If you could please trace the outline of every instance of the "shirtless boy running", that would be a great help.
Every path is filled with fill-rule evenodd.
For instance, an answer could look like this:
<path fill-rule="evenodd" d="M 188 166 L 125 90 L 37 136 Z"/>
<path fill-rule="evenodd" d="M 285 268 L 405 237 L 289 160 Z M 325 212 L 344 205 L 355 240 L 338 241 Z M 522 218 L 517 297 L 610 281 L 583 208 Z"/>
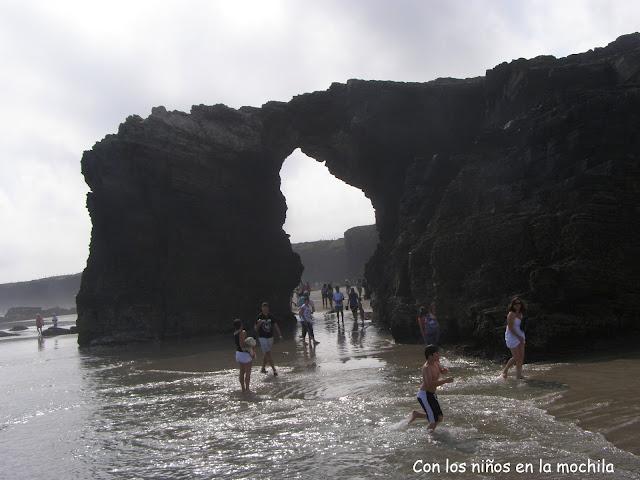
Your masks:
<path fill-rule="evenodd" d="M 426 345 L 425 352 L 426 361 L 422 368 L 422 376 L 423 380 L 417 395 L 417 399 L 425 413 L 415 410 L 411 413 L 411 417 L 408 423 L 410 424 L 418 418 L 426 418 L 429 423 L 428 429 L 434 430 L 439 422 L 443 420 L 443 415 L 436 394 L 435 394 L 437 387 L 454 381 L 453 377 L 439 379 L 440 374 L 447 373 L 449 369 L 441 367 L 439 360 L 440 359 L 438 347 L 434 345 Z"/>

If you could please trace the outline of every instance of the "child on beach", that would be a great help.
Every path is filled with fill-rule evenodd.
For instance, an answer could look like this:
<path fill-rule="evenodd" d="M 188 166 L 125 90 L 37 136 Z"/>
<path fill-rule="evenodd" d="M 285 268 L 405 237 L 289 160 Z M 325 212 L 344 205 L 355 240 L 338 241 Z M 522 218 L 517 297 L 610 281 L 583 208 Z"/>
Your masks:
<path fill-rule="evenodd" d="M 270 312 L 270 308 L 268 302 L 263 302 L 261 306 L 261 311 L 256 320 L 255 329 L 258 333 L 258 338 L 263 355 L 263 364 L 261 369 L 261 373 L 267 374 L 266 367 L 267 363 L 271 366 L 274 376 L 278 375 L 274 364 L 271 351 L 273 346 L 274 339 L 273 336 L 275 330 L 280 340 L 282 340 L 282 335 L 276 319 Z"/>
<path fill-rule="evenodd" d="M 419 418 L 426 418 L 429 423 L 428 430 L 434 430 L 438 423 L 442 422 L 443 416 L 436 394 L 437 387 L 454 381 L 453 377 L 449 377 L 440 379 L 440 375 L 448 372 L 448 369 L 441 367 L 439 360 L 440 359 L 438 346 L 428 344 L 425 348 L 425 355 L 426 361 L 422 368 L 422 383 L 417 395 L 417 399 L 425 413 L 416 410 L 412 411 L 409 424 Z"/>
<path fill-rule="evenodd" d="M 250 393 L 250 378 L 253 358 L 255 357 L 255 352 L 253 346 L 249 345 L 244 341 L 247 340 L 247 331 L 243 328 L 241 319 L 236 319 L 233 321 L 234 329 L 234 338 L 236 349 L 235 357 L 239 367 L 239 379 L 243 393 Z"/>

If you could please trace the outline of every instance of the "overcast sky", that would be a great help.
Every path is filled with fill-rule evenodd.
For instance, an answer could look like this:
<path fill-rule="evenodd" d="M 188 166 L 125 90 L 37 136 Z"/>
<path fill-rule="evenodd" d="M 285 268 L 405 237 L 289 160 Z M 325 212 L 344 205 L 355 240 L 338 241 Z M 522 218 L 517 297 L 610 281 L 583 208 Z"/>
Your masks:
<path fill-rule="evenodd" d="M 132 113 L 146 117 L 154 105 L 188 111 L 192 104 L 260 105 L 269 100 L 287 101 L 295 94 L 326 89 L 333 82 L 353 78 L 424 82 L 441 76 L 476 77 L 502 61 L 545 54 L 561 56 L 605 45 L 620 35 L 640 29 L 640 1 L 488 1 L 458 0 L 257 1 L 51 1 L 0 0 L 0 169 L 0 283 L 82 271 L 86 263 L 91 225 L 84 205 L 87 188 L 80 173 L 80 155 Z M 297 152 L 285 162 L 281 175 L 289 210 L 285 228 L 294 242 L 340 237 L 347 227 L 374 222 L 370 202 L 358 191 L 333 178 L 322 165 Z"/>

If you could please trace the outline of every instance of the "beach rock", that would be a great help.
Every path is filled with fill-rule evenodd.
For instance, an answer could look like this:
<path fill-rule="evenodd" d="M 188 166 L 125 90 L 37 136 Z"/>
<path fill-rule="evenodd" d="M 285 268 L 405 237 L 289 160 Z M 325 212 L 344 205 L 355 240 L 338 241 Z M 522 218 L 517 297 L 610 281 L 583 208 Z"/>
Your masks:
<path fill-rule="evenodd" d="M 28 329 L 29 328 L 23 325 L 18 325 L 9 329 L 9 331 L 13 332 L 18 331 L 23 331 Z"/>
<path fill-rule="evenodd" d="M 18 336 L 18 334 L 12 333 L 11 333 L 4 331 L 0 330 L 0 337 L 9 337 Z"/>
<path fill-rule="evenodd" d="M 486 351 L 504 349 L 502 337 L 508 299 L 517 293 L 533 305 L 528 312 L 529 348 L 549 352 L 562 349 L 565 341 L 585 344 L 595 337 L 639 335 L 640 316 L 640 207 L 640 34 L 625 35 L 606 47 L 558 59 L 548 56 L 500 64 L 481 77 L 462 80 L 445 78 L 425 83 L 350 80 L 345 84 L 332 84 L 328 90 L 296 96 L 289 103 L 270 102 L 260 107 L 194 106 L 189 114 L 156 107 L 148 118 L 130 116 L 115 135 L 109 135 L 82 156 L 82 171 L 91 191 L 86 199 L 93 226 L 90 254 L 77 299 L 80 344 L 115 338 L 121 341 L 231 332 L 231 320 L 238 316 L 251 325 L 261 301 L 268 299 L 291 333 L 295 323 L 289 312 L 289 294 L 299 281 L 302 266 L 282 228 L 287 210 L 278 175 L 284 159 L 296 148 L 325 165 L 334 176 L 364 191 L 375 207 L 379 245 L 365 269 L 377 321 L 389 328 L 397 341 L 419 341 L 415 315 L 417 306 L 436 301 L 444 341 L 471 343 Z"/>
<path fill-rule="evenodd" d="M 70 329 L 63 328 L 59 327 L 50 327 L 48 328 L 43 330 L 42 335 L 45 337 L 63 335 L 73 333 Z"/>

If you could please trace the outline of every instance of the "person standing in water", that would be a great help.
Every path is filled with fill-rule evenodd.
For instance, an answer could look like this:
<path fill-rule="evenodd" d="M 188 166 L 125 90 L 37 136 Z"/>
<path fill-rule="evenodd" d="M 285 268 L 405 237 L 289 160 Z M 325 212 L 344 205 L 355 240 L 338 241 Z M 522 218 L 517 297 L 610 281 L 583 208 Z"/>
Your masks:
<path fill-rule="evenodd" d="M 42 334 L 42 329 L 44 325 L 44 320 L 41 314 L 37 314 L 36 317 L 36 326 L 38 334 L 39 335 L 41 336 Z"/>
<path fill-rule="evenodd" d="M 352 312 L 355 324 L 357 324 L 358 318 L 358 314 L 361 307 L 360 296 L 356 293 L 355 288 L 352 287 L 348 295 L 348 302 L 349 308 Z M 364 315 L 362 318 L 362 325 L 364 328 Z"/>
<path fill-rule="evenodd" d="M 340 321 L 340 316 L 342 316 L 342 321 L 344 325 L 344 313 L 343 309 L 344 295 L 340 291 L 339 286 L 335 286 L 335 293 L 333 294 L 334 310 L 336 314 L 338 322 Z"/>
<path fill-rule="evenodd" d="M 417 320 L 425 345 L 433 344 L 438 346 L 440 337 L 440 328 L 435 314 L 436 310 L 435 302 L 431 302 L 428 313 L 425 307 L 420 307 L 419 314 Z"/>
<path fill-rule="evenodd" d="M 241 319 L 236 319 L 233 321 L 234 331 L 234 340 L 236 348 L 235 357 L 239 367 L 239 379 L 243 393 L 250 393 L 250 379 L 253 359 L 255 356 L 255 352 L 252 347 L 245 344 L 247 333 L 243 327 Z"/>
<path fill-rule="evenodd" d="M 261 373 L 267 373 L 266 369 L 267 361 L 272 369 L 274 376 L 277 376 L 277 372 L 274 365 L 271 352 L 274 340 L 273 335 L 274 329 L 281 340 L 282 336 L 276 319 L 271 315 L 269 305 L 267 302 L 263 302 L 261 306 L 261 312 L 258 316 L 255 326 L 255 330 L 257 331 L 261 349 L 263 352 L 263 362 L 261 370 Z"/>
<path fill-rule="evenodd" d="M 521 327 L 522 322 L 526 307 L 524 303 L 519 297 L 514 297 L 509 304 L 507 316 L 507 323 L 505 331 L 505 340 L 506 346 L 510 349 L 512 356 L 508 361 L 502 372 L 502 378 L 507 379 L 509 369 L 515 364 L 518 379 L 523 379 L 522 372 L 522 368 L 524 360 L 525 348 L 525 335 Z"/>
<path fill-rule="evenodd" d="M 309 337 L 309 341 L 310 345 L 314 346 L 320 343 L 315 340 L 313 325 L 313 314 L 315 310 L 308 296 L 299 311 L 299 315 L 307 332 Z M 306 343 L 303 338 L 303 342 L 306 346 Z"/>
<path fill-rule="evenodd" d="M 444 384 L 454 382 L 453 377 L 449 377 L 440 379 L 440 375 L 448 372 L 448 369 L 441 367 L 439 360 L 439 348 L 435 345 L 427 345 L 424 352 L 426 360 L 422 368 L 422 383 L 417 395 L 417 399 L 423 409 L 424 413 L 417 410 L 412 411 L 409 424 L 419 418 L 426 418 L 429 423 L 428 430 L 434 430 L 438 424 L 443 420 L 443 414 L 436 395 L 436 388 Z"/>

